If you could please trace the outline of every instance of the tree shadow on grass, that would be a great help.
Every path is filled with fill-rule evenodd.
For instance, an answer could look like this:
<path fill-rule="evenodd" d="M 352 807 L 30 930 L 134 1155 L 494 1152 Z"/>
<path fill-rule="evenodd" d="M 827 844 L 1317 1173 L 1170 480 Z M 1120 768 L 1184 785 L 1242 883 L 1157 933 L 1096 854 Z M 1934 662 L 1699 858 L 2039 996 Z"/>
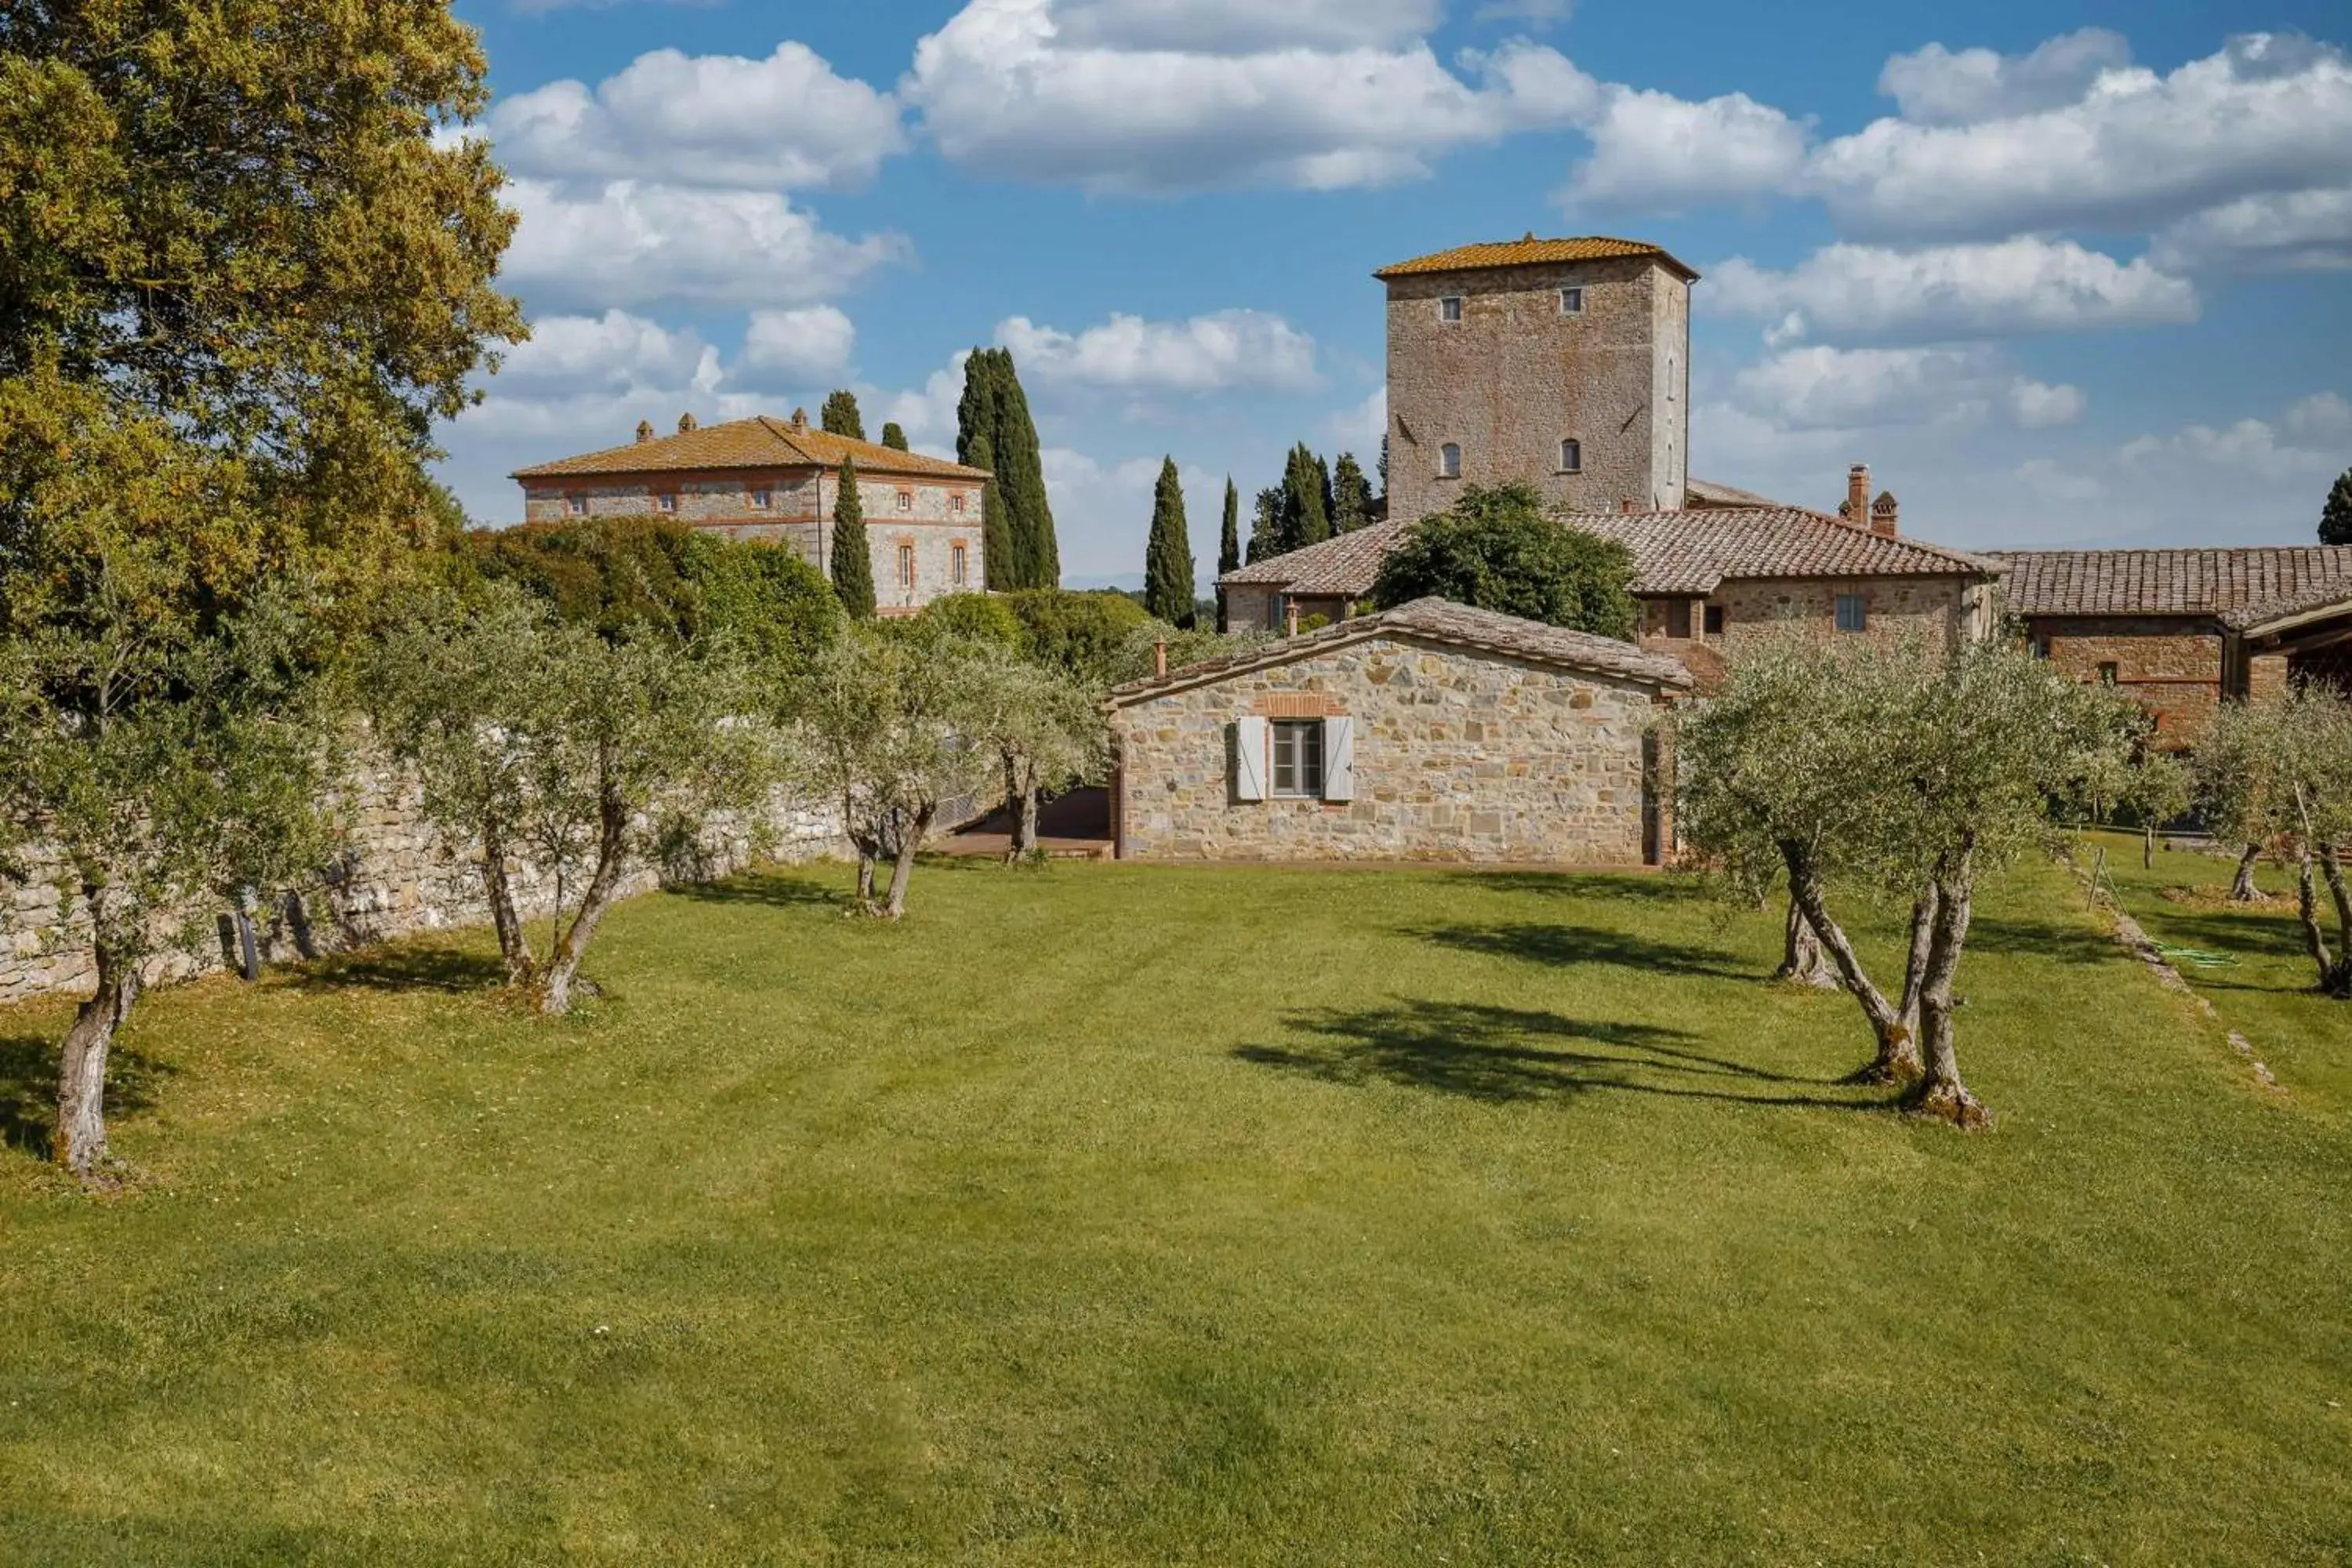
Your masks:
<path fill-rule="evenodd" d="M 716 882 L 683 884 L 667 889 L 674 896 L 700 902 L 758 905 L 774 908 L 845 907 L 850 902 L 850 888 L 854 881 L 854 870 L 845 865 L 841 868 L 841 887 L 837 889 L 819 884 L 804 877 L 777 872 L 744 872 Z"/>
<path fill-rule="evenodd" d="M 1353 1088 L 1383 1083 L 1426 1089 L 1487 1103 L 1562 1100 L 1603 1089 L 1767 1106 L 1875 1110 L 1885 1108 L 1878 1099 L 1837 1096 L 1835 1083 L 1780 1074 L 1690 1047 L 1698 1037 L 1681 1030 L 1647 1025 L 1581 1021 L 1549 1013 L 1479 1005 L 1416 1001 L 1378 1009 L 1300 1012 L 1287 1020 L 1294 1029 L 1317 1037 L 1306 1046 L 1245 1046 L 1233 1053 L 1246 1062 Z"/>
<path fill-rule="evenodd" d="M 2036 920 L 1978 915 L 1969 923 L 1966 952 L 2055 959 L 2063 963 L 2089 965 L 2117 962 L 2124 954 L 2111 937 L 2080 925 Z"/>
<path fill-rule="evenodd" d="M 1654 905 L 1701 901 L 1712 897 L 1706 888 L 1690 877 L 1651 872 L 1594 873 L 1507 871 L 1459 871 L 1446 879 L 1464 887 L 1590 901 L 1611 901 Z"/>
<path fill-rule="evenodd" d="M 302 992 L 330 992 L 353 989 L 460 994 L 493 990 L 504 985 L 507 977 L 502 962 L 495 956 L 452 947 L 409 944 L 370 948 L 323 957 L 295 971 L 290 984 Z"/>
<path fill-rule="evenodd" d="M 2182 946 L 2249 957 L 2279 958 L 2309 962 L 2305 934 L 2293 908 L 2240 914 L 2180 912 L 2170 907 L 2152 913 L 2142 922 L 2157 939 L 2173 946 Z"/>
<path fill-rule="evenodd" d="M 1690 977 L 1748 980 L 1759 978 L 1752 969 L 1740 967 L 1734 955 L 1720 951 L 1658 941 L 1609 929 L 1563 924 L 1526 923 L 1505 925 L 1457 925 L 1408 929 L 1402 933 L 1457 951 L 1517 959 L 1548 965 L 1600 964 Z"/>
<path fill-rule="evenodd" d="M 59 1064 L 64 1026 L 55 1038 L 29 1036 L 0 1037 L 0 1142 L 39 1159 L 48 1159 L 56 1112 Z M 118 1038 L 109 1053 L 105 1107 L 110 1120 L 150 1110 L 156 1102 L 162 1081 L 180 1070 L 140 1054 Z"/>

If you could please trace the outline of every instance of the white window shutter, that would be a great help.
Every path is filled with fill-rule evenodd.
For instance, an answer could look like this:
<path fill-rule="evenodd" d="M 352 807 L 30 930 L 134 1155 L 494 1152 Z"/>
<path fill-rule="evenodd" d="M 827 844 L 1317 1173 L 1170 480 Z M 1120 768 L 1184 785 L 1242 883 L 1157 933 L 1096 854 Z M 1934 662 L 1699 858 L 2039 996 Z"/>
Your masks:
<path fill-rule="evenodd" d="M 1354 798 L 1352 719 L 1345 717 L 1330 717 L 1323 721 L 1324 800 L 1334 802 L 1349 802 Z"/>
<path fill-rule="evenodd" d="M 1250 717 L 1238 720 L 1234 726 L 1235 766 L 1234 791 L 1236 799 L 1248 802 L 1264 801 L 1268 797 L 1270 721 L 1263 717 Z"/>

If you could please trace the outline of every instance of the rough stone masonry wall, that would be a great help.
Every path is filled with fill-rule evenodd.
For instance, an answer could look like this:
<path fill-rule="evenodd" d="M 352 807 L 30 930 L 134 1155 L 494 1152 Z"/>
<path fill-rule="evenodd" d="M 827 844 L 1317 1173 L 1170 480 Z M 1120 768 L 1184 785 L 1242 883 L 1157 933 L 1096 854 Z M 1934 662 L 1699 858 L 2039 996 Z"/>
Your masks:
<path fill-rule="evenodd" d="M 1640 866 L 1644 853 L 1644 736 L 1659 711 L 1650 687 L 1385 636 L 1301 660 L 1147 700 L 1114 713 L 1122 772 L 1125 857 L 1137 859 L 1386 860 Z M 1346 804 L 1307 799 L 1234 800 L 1229 760 L 1229 726 L 1242 717 L 1350 717 L 1354 721 L 1354 800 Z"/>
<path fill-rule="evenodd" d="M 2045 647 L 2053 666 L 2085 682 L 2100 680 L 2102 665 L 2114 664 L 2117 689 L 2157 717 L 2159 739 L 2179 746 L 2191 743 L 2216 713 L 2224 690 L 2224 645 L 2220 630 L 2210 624 L 2180 619 L 2114 617 L 2084 620 L 2036 620 L 2030 631 Z"/>
<path fill-rule="evenodd" d="M 1642 510 L 1683 506 L 1687 461 L 1688 285 L 1652 261 L 1630 258 L 1399 278 L 1391 282 L 1387 310 L 1391 516 L 1409 520 L 1450 508 L 1465 485 L 1529 481 L 1554 505 L 1614 514 L 1629 500 Z M 1439 478 L 1440 448 L 1449 441 L 1462 447 L 1462 478 Z M 1580 472 L 1559 469 L 1559 442 L 1572 437 L 1582 444 Z M 1585 289 L 1581 314 L 1562 314 L 1559 290 L 1572 285 Z M 1439 301 L 1450 294 L 1463 297 L 1462 320 L 1444 322 Z"/>
<path fill-rule="evenodd" d="M 1835 635 L 1837 597 L 1858 593 L 1865 603 L 1867 637 L 1890 643 L 1917 636 L 1940 650 L 1956 650 L 1969 633 L 1972 585 L 1959 578 L 1902 577 L 1865 579 L 1735 580 L 1724 583 L 1711 599 L 1692 601 L 1691 620 L 1695 636 L 1704 625 L 1702 605 L 1723 609 L 1723 631 L 1704 640 L 1727 653 L 1792 626 L 1824 636 Z M 1643 601 L 1644 636 L 1666 636 L 1669 600 L 1651 597 Z"/>
<path fill-rule="evenodd" d="M 428 931 L 488 923 L 489 915 L 478 871 L 462 847 L 452 847 L 423 815 L 414 780 L 382 760 L 362 760 L 342 798 L 329 807 L 342 814 L 352 834 L 348 851 L 321 885 L 307 889 L 290 910 L 284 902 L 257 912 L 257 932 L 265 961 L 299 957 L 304 936 L 315 951 L 328 952 Z M 87 920 L 77 895 L 60 917 L 59 890 L 73 885 L 69 869 L 54 853 L 37 851 L 26 859 L 26 880 L 0 883 L 0 1004 L 47 994 L 88 993 L 94 981 Z M 760 823 L 727 819 L 715 823 L 686 865 L 635 868 L 625 887 L 632 896 L 667 882 L 711 879 L 744 868 L 759 849 L 778 859 L 805 860 L 840 852 L 839 815 L 778 794 Z M 198 928 L 189 947 L 167 950 L 150 967 L 151 984 L 226 969 L 229 954 L 213 929 L 224 908 L 187 911 Z M 554 878 L 533 865 L 516 866 L 516 895 L 526 914 L 543 917 L 552 907 Z M 545 949 L 544 932 L 534 933 L 536 947 Z"/>

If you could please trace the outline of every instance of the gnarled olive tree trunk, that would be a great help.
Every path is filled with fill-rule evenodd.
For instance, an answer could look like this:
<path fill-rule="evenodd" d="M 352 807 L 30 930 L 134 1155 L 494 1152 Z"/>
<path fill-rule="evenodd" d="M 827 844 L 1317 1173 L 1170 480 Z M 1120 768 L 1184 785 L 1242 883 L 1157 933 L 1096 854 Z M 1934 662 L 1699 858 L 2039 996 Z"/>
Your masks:
<path fill-rule="evenodd" d="M 600 820 L 597 861 L 577 914 L 555 943 L 548 967 L 541 982 L 540 1011 L 548 1016 L 568 1014 L 578 970 L 596 930 L 615 898 L 624 873 L 630 811 L 616 789 L 607 785 L 600 792 L 599 813 Z"/>
<path fill-rule="evenodd" d="M 1016 864 L 1034 855 L 1037 849 L 1040 794 L 1035 769 L 1018 748 L 1007 747 L 1003 752 L 1007 805 L 1013 818 L 1006 860 L 1007 865 Z"/>
<path fill-rule="evenodd" d="M 887 903 L 882 912 L 885 919 L 898 921 L 904 915 L 907 893 L 917 855 L 936 816 L 936 805 L 926 804 L 902 822 Z"/>
<path fill-rule="evenodd" d="M 1911 918 L 1905 981 L 1899 1012 L 1901 1023 L 1913 1041 L 1920 1037 L 1924 991 L 1932 949 L 1935 924 L 1943 904 L 1940 890 L 1932 881 L 1915 901 Z"/>
<path fill-rule="evenodd" d="M 1802 846 L 1786 842 L 1781 846 L 1792 898 L 1829 952 L 1846 990 L 1855 997 L 1874 1030 L 1879 1047 L 1874 1062 L 1853 1076 L 1852 1082 L 1906 1084 L 1920 1077 L 1921 1067 L 1916 1033 L 1870 979 L 1846 933 L 1829 912 L 1819 872 Z"/>
<path fill-rule="evenodd" d="M 2260 897 L 2254 876 L 2263 852 L 2260 845 L 2249 845 L 2240 859 L 2229 896 L 2233 902 L 2253 902 Z"/>
<path fill-rule="evenodd" d="M 2307 849 L 2299 857 L 2298 912 L 2308 949 L 2317 969 L 2319 989 L 2333 999 L 2352 1000 L 2352 889 L 2347 889 L 2339 858 L 2332 848 Z M 2316 891 L 2318 874 L 2324 872 L 2337 915 L 2338 940 L 2332 951 L 2319 911 Z"/>
<path fill-rule="evenodd" d="M 1806 917 L 1799 901 L 1792 895 L 1789 902 L 1785 927 L 1783 961 L 1774 978 L 1781 982 L 1825 989 L 1838 989 L 1842 984 L 1822 946 L 1821 937 Z"/>
<path fill-rule="evenodd" d="M 502 826 L 494 822 L 484 824 L 482 835 L 483 848 L 480 870 L 509 984 L 518 986 L 529 984 L 535 964 L 527 932 L 515 902 L 508 864 L 508 849 Z"/>
<path fill-rule="evenodd" d="M 1990 1127 L 1993 1116 L 1969 1091 L 1959 1075 L 1956 1048 L 1954 984 L 1972 914 L 1973 849 L 1963 849 L 1937 878 L 1937 900 L 1921 994 L 1921 1020 L 1924 1047 L 1924 1074 L 1906 1097 L 1904 1109 L 1910 1114 L 1971 1130 Z"/>
<path fill-rule="evenodd" d="M 110 934 L 119 912 L 110 907 L 114 895 L 95 877 L 85 877 L 83 893 L 93 913 L 96 990 L 80 1006 L 65 1039 L 60 1065 L 57 1117 L 51 1139 L 52 1158 L 86 1184 L 99 1179 L 110 1160 L 105 1115 L 105 1087 L 113 1037 L 138 996 L 140 979 L 135 955 L 124 950 Z"/>

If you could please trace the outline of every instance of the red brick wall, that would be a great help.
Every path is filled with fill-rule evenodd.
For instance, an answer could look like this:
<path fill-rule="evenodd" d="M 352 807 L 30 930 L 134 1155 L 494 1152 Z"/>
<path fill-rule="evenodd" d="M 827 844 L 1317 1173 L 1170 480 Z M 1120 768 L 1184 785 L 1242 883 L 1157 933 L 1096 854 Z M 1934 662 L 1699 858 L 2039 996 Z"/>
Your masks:
<path fill-rule="evenodd" d="M 2102 666 L 2114 665 L 2117 689 L 2156 715 L 2160 738 L 2176 744 L 2189 744 L 2210 720 L 2226 690 L 2223 637 L 2212 623 L 2184 617 L 2102 617 L 2073 620 L 2037 620 L 2030 623 L 2030 633 L 2055 667 L 2088 683 L 2104 679 Z"/>

